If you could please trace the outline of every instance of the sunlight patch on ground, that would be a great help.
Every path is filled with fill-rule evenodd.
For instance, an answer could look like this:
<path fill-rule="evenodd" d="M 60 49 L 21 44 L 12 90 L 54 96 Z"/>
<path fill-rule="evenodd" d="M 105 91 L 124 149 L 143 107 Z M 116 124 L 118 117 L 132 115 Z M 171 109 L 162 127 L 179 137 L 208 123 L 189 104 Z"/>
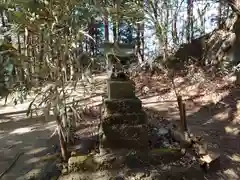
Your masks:
<path fill-rule="evenodd" d="M 21 113 L 13 112 L 13 113 L 13 114 L 6 115 L 5 117 L 5 115 L 1 117 L 0 123 L 6 123 L 15 121 L 19 121 L 26 118 L 27 117 L 25 113 Z M 14 113 L 18 113 L 16 114 L 14 114 Z M 10 111 L 9 113 L 11 113 Z M 2 115 L 1 113 L 0 115 Z"/>
<path fill-rule="evenodd" d="M 233 169 L 228 169 L 224 171 L 224 174 L 228 176 L 227 177 L 230 179 L 228 180 L 232 179 L 230 180 L 235 180 L 236 178 L 236 180 L 240 178 L 237 174 Z"/>
<path fill-rule="evenodd" d="M 228 156 L 228 159 L 229 157 L 232 161 L 240 163 L 240 154 L 233 154 L 232 156 Z"/>
<path fill-rule="evenodd" d="M 32 164 L 40 161 L 40 158 L 34 157 L 24 162 L 27 164 Z"/>
<path fill-rule="evenodd" d="M 24 179 L 34 179 L 35 176 L 36 178 L 38 173 L 39 175 L 41 173 L 41 169 L 40 168 L 37 168 L 33 169 L 26 174 L 25 175 L 23 178 Z"/>
<path fill-rule="evenodd" d="M 10 118 L 3 119 L 3 117 L 0 121 L 0 125 L 2 123 L 7 123 L 12 121 L 12 119 Z"/>
<path fill-rule="evenodd" d="M 158 96 L 154 96 L 149 98 L 143 99 L 141 99 L 142 103 L 144 106 L 145 107 L 154 107 L 152 108 L 159 106 L 157 105 L 162 105 L 165 103 L 163 101 L 159 100 Z M 165 108 L 168 109 L 168 107 Z"/>
<path fill-rule="evenodd" d="M 225 131 L 227 134 L 236 135 L 240 135 L 240 129 L 236 127 L 234 127 L 227 126 L 225 127 Z"/>
<path fill-rule="evenodd" d="M 26 151 L 31 150 L 33 148 L 35 148 L 31 145 L 27 146 L 25 146 L 22 148 Z"/>
<path fill-rule="evenodd" d="M 31 132 L 36 128 L 33 127 L 23 127 L 25 128 L 20 128 L 16 129 L 13 131 L 8 134 L 12 134 L 10 135 L 14 134 L 23 134 Z"/>
<path fill-rule="evenodd" d="M 214 119 L 218 120 L 223 121 L 227 119 L 228 119 L 229 115 L 228 111 L 230 110 L 227 109 L 213 116 Z"/>
<path fill-rule="evenodd" d="M 236 111 L 235 115 L 238 116 L 240 115 L 240 100 L 237 100 L 236 107 L 237 107 L 237 111 Z"/>
<path fill-rule="evenodd" d="M 11 140 L 7 140 L 7 144 L 8 146 L 17 145 L 23 143 L 22 141 Z"/>
<path fill-rule="evenodd" d="M 42 147 L 34 149 L 33 149 L 25 153 L 25 154 L 30 155 L 36 154 L 48 149 L 47 147 Z"/>
<path fill-rule="evenodd" d="M 41 130 L 39 131 L 44 130 L 52 130 L 56 128 L 57 126 L 55 121 L 51 121 L 53 122 L 50 122 L 44 125 L 45 126 L 37 130 Z"/>

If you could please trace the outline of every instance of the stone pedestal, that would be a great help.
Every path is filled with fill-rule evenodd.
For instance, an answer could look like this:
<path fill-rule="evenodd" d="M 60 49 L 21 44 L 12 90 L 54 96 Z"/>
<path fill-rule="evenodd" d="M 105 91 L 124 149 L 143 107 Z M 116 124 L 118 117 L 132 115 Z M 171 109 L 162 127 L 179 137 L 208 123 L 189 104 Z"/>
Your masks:
<path fill-rule="evenodd" d="M 148 135 L 147 118 L 145 113 L 142 109 L 142 104 L 140 100 L 135 96 L 135 87 L 134 83 L 130 80 L 117 80 L 107 80 L 107 89 L 108 93 L 107 97 L 104 101 L 105 111 L 101 124 L 102 133 L 104 137 L 102 140 L 101 144 L 103 148 L 148 148 Z"/>

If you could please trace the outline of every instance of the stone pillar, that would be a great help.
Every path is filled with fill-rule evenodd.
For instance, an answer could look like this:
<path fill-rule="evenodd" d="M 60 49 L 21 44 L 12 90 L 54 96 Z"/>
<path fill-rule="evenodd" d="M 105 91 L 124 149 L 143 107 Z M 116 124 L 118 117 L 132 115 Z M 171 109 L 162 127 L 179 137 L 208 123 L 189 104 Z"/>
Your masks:
<path fill-rule="evenodd" d="M 148 148 L 148 140 L 147 123 L 146 125 L 147 118 L 145 113 L 142 109 L 142 104 L 140 100 L 135 96 L 135 87 L 134 82 L 125 77 L 126 78 L 114 78 L 107 80 L 107 98 L 104 100 L 105 112 L 102 119 L 101 125 L 102 131 L 104 138 L 101 143 L 102 143 L 102 147 L 113 148 Z"/>

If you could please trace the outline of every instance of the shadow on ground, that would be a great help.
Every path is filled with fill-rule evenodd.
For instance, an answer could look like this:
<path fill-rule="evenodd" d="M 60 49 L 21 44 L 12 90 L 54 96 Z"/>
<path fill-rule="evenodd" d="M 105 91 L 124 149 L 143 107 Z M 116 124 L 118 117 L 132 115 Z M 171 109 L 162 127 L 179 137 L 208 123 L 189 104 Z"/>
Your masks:
<path fill-rule="evenodd" d="M 46 122 L 43 117 L 30 118 L 24 117 L 24 114 L 9 113 L 0 115 L 1 119 L 0 124 L 1 129 L 0 138 L 0 173 L 6 171 L 12 164 L 16 160 L 12 167 L 5 173 L 1 179 L 6 180 L 14 180 L 12 179 L 20 180 L 33 178 L 44 179 L 48 179 L 50 174 L 56 175 L 59 174 L 54 162 L 57 158 L 56 155 L 54 156 L 58 150 L 58 141 L 57 137 L 49 138 L 53 131 L 55 127 L 55 123 L 52 119 Z"/>

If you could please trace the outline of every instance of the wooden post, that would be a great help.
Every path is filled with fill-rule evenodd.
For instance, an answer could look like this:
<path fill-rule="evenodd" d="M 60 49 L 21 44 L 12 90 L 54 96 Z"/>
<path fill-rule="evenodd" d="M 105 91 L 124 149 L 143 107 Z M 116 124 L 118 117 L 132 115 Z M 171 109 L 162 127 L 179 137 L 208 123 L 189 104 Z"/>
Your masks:
<path fill-rule="evenodd" d="M 182 102 L 182 98 L 181 96 L 177 96 L 177 99 L 179 110 L 180 115 L 181 127 L 183 131 L 187 131 L 186 116 L 186 114 L 185 103 Z"/>
<path fill-rule="evenodd" d="M 182 115 L 183 115 L 182 119 L 181 123 L 182 121 L 182 127 L 184 131 L 187 131 L 187 127 L 186 116 L 186 108 L 185 103 L 182 103 Z"/>

